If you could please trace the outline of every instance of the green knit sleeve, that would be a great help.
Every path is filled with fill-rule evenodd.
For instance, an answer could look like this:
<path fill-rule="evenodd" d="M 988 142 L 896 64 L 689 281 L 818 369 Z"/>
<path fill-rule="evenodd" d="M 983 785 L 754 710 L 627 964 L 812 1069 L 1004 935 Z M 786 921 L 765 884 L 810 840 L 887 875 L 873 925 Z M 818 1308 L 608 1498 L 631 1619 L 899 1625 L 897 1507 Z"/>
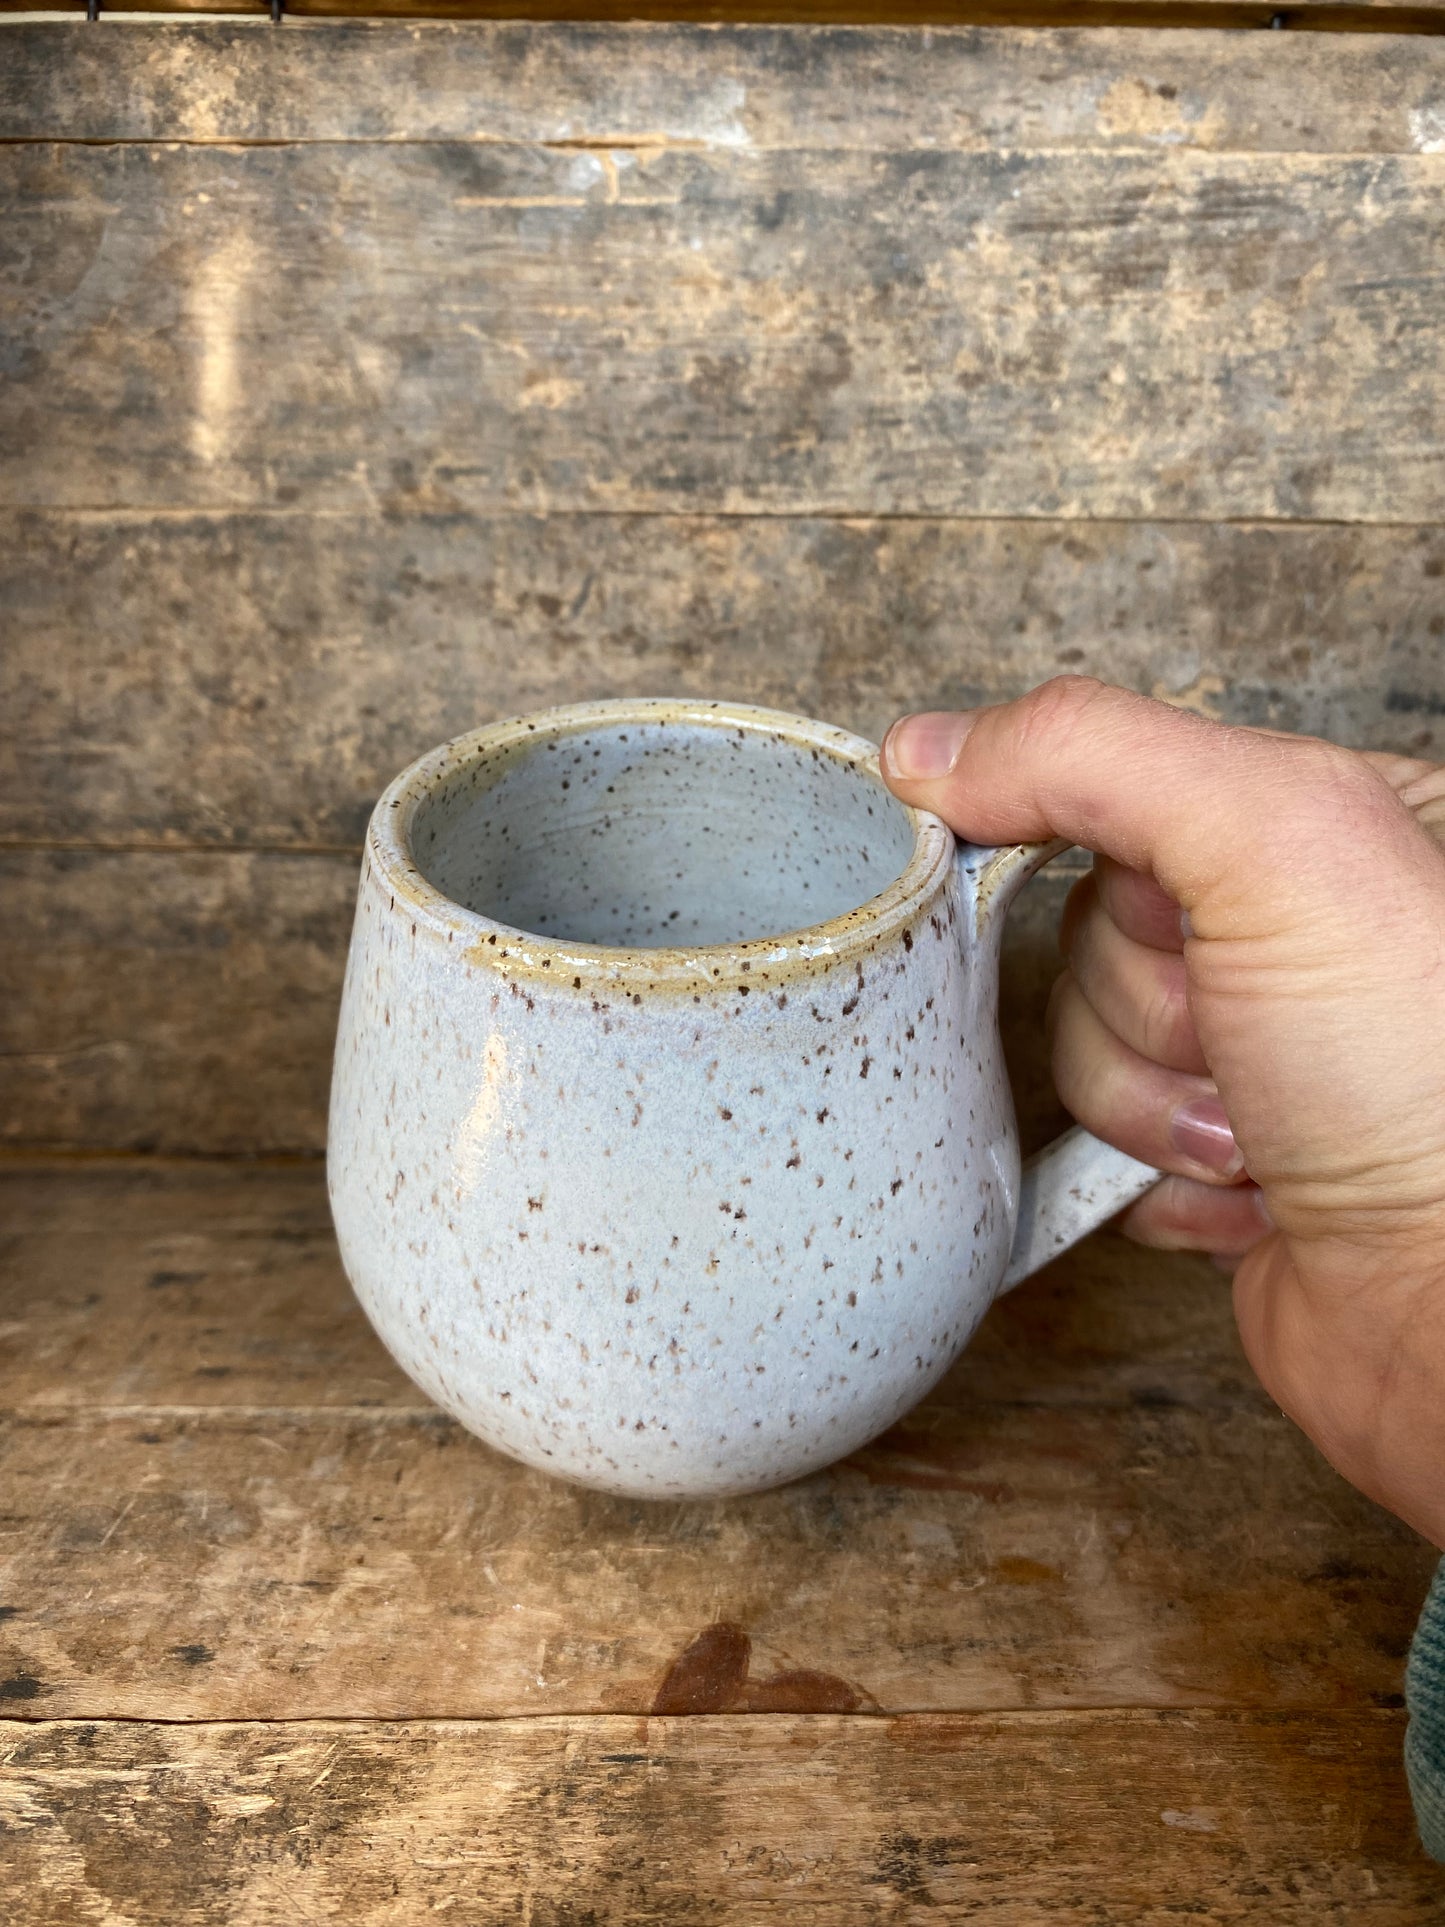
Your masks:
<path fill-rule="evenodd" d="M 1405 1744 L 1406 1768 L 1420 1834 L 1426 1850 L 1437 1861 L 1445 1861 L 1445 1561 L 1438 1567 L 1415 1634 L 1407 1666 L 1405 1688 L 1409 1719 Z"/>

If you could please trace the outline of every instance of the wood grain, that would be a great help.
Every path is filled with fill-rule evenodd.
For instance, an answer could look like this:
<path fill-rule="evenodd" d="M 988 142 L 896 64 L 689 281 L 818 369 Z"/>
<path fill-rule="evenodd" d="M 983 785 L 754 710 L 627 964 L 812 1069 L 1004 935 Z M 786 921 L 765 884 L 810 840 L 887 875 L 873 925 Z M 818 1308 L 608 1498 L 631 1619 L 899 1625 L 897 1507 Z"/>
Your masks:
<path fill-rule="evenodd" d="M 1404 1654 L 1434 1563 L 1427 1548 L 1347 1489 L 1264 1400 L 1223 1408 L 970 1405 L 953 1387 L 854 1459 L 785 1491 L 723 1505 L 636 1506 L 564 1486 L 502 1460 L 437 1412 L 260 1407 L 13 1414 L 3 1424 L 7 1533 L 0 1678 L 22 1716 L 100 1718 L 491 1717 L 525 1712 L 651 1711 L 695 1642 L 736 1626 L 726 1667 L 707 1666 L 690 1710 L 940 1710 L 1112 1705 L 1362 1709 L 1399 1704 Z"/>
<path fill-rule="evenodd" d="M 1186 148 L 1245 153 L 1420 153 L 1430 141 L 1438 112 L 1444 49 L 1393 39 L 1193 32 L 943 29 L 716 28 L 495 22 L 393 24 L 340 19 L 260 33 L 252 22 L 199 22 L 168 34 L 110 23 L 105 38 L 57 32 L 52 24 L 9 28 L 0 70 L 0 125 L 7 139 L 224 142 L 327 141 L 461 141 L 844 151 Z"/>
<path fill-rule="evenodd" d="M 1439 1919 L 1440 1875 L 1413 1844 L 1398 1766 L 1400 1716 L 1154 1715 L 1107 1712 L 891 1720 L 759 1716 L 722 1720 L 613 1718 L 453 1724 L 156 1727 L 47 1723 L 14 1734 L 1 1780 L 0 1877 L 14 1927 L 125 1920 L 256 1925 L 341 1918 L 360 1927 L 408 1927 L 435 1914 L 473 1923 L 524 1918 L 541 1927 L 691 1927 L 723 1921 L 761 1927 L 784 1915 L 838 1927 L 985 1920 L 1013 1927 L 1094 1927 L 1104 1921 L 1159 1927 L 1176 1921 L 1306 1927 L 1329 1921 L 1420 1927 Z"/>
<path fill-rule="evenodd" d="M 0 605 L 7 617 L 0 661 L 0 837 L 15 840 L 356 848 L 375 795 L 417 753 L 488 720 L 553 703 L 622 694 L 729 695 L 829 719 L 875 738 L 905 709 L 1001 700 L 1061 670 L 1086 670 L 1224 718 L 1445 758 L 1445 535 L 1438 529 L 786 518 L 243 514 L 81 516 L 30 512 L 0 516 Z"/>
<path fill-rule="evenodd" d="M 897 1428 L 835 1469 L 779 1492 L 727 1503 L 648 1506 L 566 1487 L 495 1455 L 405 1387 L 369 1335 L 339 1276 L 319 1173 L 180 1170 L 8 1175 L 11 1234 L 0 1285 L 10 1410 L 0 1430 L 6 1505 L 0 1604 L 0 1693 L 18 1716 L 111 1718 L 488 1717 L 534 1712 L 934 1710 L 1116 1705 L 1341 1708 L 1398 1704 L 1403 1650 L 1433 1563 L 1428 1548 L 1345 1486 L 1253 1384 L 1234 1340 L 1227 1285 L 1205 1266 L 1100 1241 L 997 1310 L 948 1379 Z"/>
<path fill-rule="evenodd" d="M 319 1149 L 323 1145 L 331 1050 L 359 863 L 352 855 L 105 853 L 42 850 L 0 852 L 0 885 L 7 911 L 0 923 L 0 1141 L 145 1150 L 197 1149 L 221 1154 Z"/>
<path fill-rule="evenodd" d="M 1445 268 L 1445 153 L 1379 156 L 1036 152 L 807 155 L 780 150 L 355 143 L 271 147 L 16 145 L 0 149 L 0 197 L 7 242 L 0 302 L 13 378 L 0 393 L 0 501 L 13 506 L 488 510 L 608 510 L 1436 521 L 1445 510 L 1445 349 L 1435 291 Z"/>

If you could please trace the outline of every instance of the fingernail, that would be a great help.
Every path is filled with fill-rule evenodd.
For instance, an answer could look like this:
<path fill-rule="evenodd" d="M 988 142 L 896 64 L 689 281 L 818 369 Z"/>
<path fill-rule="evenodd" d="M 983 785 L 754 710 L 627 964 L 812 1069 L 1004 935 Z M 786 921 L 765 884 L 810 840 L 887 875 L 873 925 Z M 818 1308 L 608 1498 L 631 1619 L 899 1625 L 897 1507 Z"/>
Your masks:
<path fill-rule="evenodd" d="M 1175 1112 L 1171 1125 L 1171 1140 L 1174 1148 L 1206 1169 L 1222 1177 L 1238 1176 L 1244 1162 L 1223 1106 L 1218 1097 L 1206 1095 L 1191 1100 Z"/>
<path fill-rule="evenodd" d="M 883 761 L 887 773 L 903 781 L 928 781 L 944 777 L 951 772 L 974 721 L 973 715 L 965 712 L 932 712 L 906 716 L 891 727 L 883 747 Z"/>
<path fill-rule="evenodd" d="M 1254 1204 L 1258 1214 L 1266 1226 L 1272 1230 L 1276 1228 L 1276 1223 L 1270 1210 L 1264 1194 L 1262 1190 L 1256 1189 L 1254 1193 Z"/>

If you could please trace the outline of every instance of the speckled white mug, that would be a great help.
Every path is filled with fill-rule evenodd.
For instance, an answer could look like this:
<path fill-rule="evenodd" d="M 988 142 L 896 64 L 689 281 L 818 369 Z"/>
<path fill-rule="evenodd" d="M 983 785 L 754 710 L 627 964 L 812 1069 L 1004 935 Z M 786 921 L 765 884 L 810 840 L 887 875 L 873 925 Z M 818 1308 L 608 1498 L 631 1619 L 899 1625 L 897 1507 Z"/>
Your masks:
<path fill-rule="evenodd" d="M 945 825 L 896 801 L 880 780 L 875 746 L 828 726 L 737 704 L 621 700 L 576 706 L 497 724 L 438 749 L 405 770 L 379 801 L 368 834 L 334 1062 L 328 1161 L 333 1210 L 347 1274 L 382 1340 L 418 1386 L 487 1442 L 533 1466 L 612 1492 L 653 1497 L 737 1494 L 789 1481 L 858 1448 L 915 1404 L 956 1358 L 995 1295 L 1146 1189 L 1158 1174 L 1075 1130 L 1022 1174 L 996 1024 L 1000 922 L 1017 887 L 1063 845 L 958 851 Z"/>

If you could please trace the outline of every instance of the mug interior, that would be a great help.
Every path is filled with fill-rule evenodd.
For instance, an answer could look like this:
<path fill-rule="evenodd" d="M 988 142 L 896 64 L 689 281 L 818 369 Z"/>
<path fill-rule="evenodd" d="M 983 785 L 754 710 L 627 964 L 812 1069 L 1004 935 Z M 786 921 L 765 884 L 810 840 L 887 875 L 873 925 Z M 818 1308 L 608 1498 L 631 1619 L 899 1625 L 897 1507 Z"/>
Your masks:
<path fill-rule="evenodd" d="M 411 860 L 434 889 L 478 914 L 519 931 L 575 943 L 634 948 L 735 944 L 784 935 L 846 914 L 886 890 L 908 865 L 916 843 L 911 817 L 866 764 L 785 732 L 679 718 L 640 721 L 628 718 L 537 734 L 489 751 L 485 742 L 416 807 L 410 827 Z"/>

